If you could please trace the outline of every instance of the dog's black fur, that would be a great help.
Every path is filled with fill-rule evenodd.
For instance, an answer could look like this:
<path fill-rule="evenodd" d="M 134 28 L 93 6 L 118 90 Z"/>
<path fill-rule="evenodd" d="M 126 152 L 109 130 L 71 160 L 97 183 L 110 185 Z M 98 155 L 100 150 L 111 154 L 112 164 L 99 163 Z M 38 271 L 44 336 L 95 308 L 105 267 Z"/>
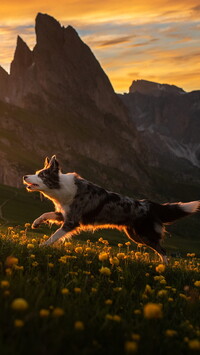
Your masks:
<path fill-rule="evenodd" d="M 163 225 L 171 223 L 180 218 L 198 211 L 200 207 L 200 202 L 196 201 L 185 203 L 172 203 L 160 204 L 147 200 L 138 200 L 113 192 L 107 190 L 84 179 L 75 173 L 62 174 L 59 168 L 59 164 L 54 155 L 50 161 L 46 159 L 44 168 L 34 175 L 25 176 L 24 181 L 27 185 L 28 191 L 39 191 L 54 202 L 56 208 L 56 212 L 50 212 L 41 216 L 34 221 L 33 227 L 37 227 L 40 224 L 49 220 L 62 223 L 61 228 L 56 231 L 43 245 L 47 245 L 52 243 L 68 233 L 71 235 L 79 230 L 90 228 L 94 229 L 108 227 L 122 229 L 130 239 L 135 242 L 144 244 L 155 250 L 160 256 L 163 262 L 167 262 L 165 250 L 161 247 L 160 242 L 163 236 L 165 230 Z"/>

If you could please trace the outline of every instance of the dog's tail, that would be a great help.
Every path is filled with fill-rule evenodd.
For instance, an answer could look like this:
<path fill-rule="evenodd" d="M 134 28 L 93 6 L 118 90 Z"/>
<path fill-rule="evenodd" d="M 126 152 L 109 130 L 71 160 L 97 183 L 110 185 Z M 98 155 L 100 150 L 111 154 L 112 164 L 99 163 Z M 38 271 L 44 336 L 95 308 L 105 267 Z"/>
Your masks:
<path fill-rule="evenodd" d="M 200 211 L 200 201 L 191 201 L 193 202 L 184 203 L 180 202 L 176 203 L 165 203 L 167 204 L 156 205 L 152 206 L 153 209 L 159 217 L 160 221 L 164 224 L 169 224 L 181 218 L 192 214 Z"/>

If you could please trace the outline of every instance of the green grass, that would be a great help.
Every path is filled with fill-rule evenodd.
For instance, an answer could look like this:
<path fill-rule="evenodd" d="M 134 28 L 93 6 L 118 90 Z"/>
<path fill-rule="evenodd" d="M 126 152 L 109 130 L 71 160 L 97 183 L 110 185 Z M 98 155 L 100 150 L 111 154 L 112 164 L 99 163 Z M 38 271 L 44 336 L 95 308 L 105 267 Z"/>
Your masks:
<path fill-rule="evenodd" d="M 0 322 L 1 329 L 0 338 L 0 346 L 2 354 L 7 355 L 18 353 L 19 355 L 32 354 L 55 355 L 60 353 L 75 354 L 123 354 L 130 353 L 130 341 L 137 354 L 167 354 L 172 353 L 176 355 L 199 353 L 190 350 L 194 339 L 200 348 L 199 316 L 200 298 L 199 287 L 193 284 L 200 279 L 199 274 L 199 259 L 192 257 L 176 260 L 171 258 L 170 265 L 160 274 L 156 269 L 159 260 L 152 254 L 146 254 L 147 250 L 132 251 L 132 246 L 112 247 L 103 240 L 101 242 L 79 241 L 77 236 L 71 243 L 45 248 L 38 248 L 38 243 L 41 238 L 37 233 L 23 232 L 20 227 L 16 227 L 2 230 L 0 242 L 0 307 L 1 311 Z M 155 303 L 160 311 L 150 319 L 145 316 L 144 310 L 146 303 Z M 12 302 L 17 298 L 23 298 L 28 303 L 28 307 L 25 311 L 12 309 Z M 99 270 L 103 267 L 107 267 L 110 275 L 101 274 Z M 18 258 L 18 264 L 12 264 L 8 256 Z M 120 265 L 112 265 L 110 259 L 116 257 Z M 175 331 L 173 336 L 166 336 L 167 329 Z M 77 330 L 76 321 L 81 321 L 82 328 Z M 40 311 L 45 309 L 47 317 L 41 316 Z M 22 327 L 17 327 L 16 320 L 20 320 Z M 68 289 L 68 294 L 63 294 L 62 289 Z M 103 253 L 103 262 L 98 258 Z M 58 316 L 58 308 L 62 314 Z"/>

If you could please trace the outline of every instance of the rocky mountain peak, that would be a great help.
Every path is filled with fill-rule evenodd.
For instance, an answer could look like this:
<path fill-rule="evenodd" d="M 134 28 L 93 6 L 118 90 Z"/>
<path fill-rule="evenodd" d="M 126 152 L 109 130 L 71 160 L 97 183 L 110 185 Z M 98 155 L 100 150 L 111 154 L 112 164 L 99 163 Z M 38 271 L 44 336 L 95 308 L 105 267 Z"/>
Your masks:
<path fill-rule="evenodd" d="M 123 120 L 127 120 L 127 114 L 125 109 L 116 95 L 108 78 L 90 49 L 81 39 L 76 31 L 72 26 L 62 27 L 58 21 L 52 17 L 46 14 L 39 13 L 36 18 L 36 44 L 32 52 L 23 40 L 18 36 L 16 49 L 13 61 L 11 65 L 11 80 L 9 97 L 11 103 L 24 108 L 30 108 L 36 110 L 40 110 L 51 111 L 52 109 L 61 113 L 67 110 L 74 110 L 78 111 L 81 106 L 81 112 L 76 112 L 82 115 L 84 105 L 84 113 L 87 117 L 89 108 L 93 106 L 98 108 L 101 112 L 119 117 Z"/>
<path fill-rule="evenodd" d="M 129 89 L 129 93 L 133 93 L 138 92 L 145 95 L 161 96 L 169 94 L 182 94 L 186 92 L 181 88 L 178 87 L 174 85 L 164 84 L 162 84 L 150 81 L 144 80 L 134 80 L 132 83 L 132 84 Z"/>
<path fill-rule="evenodd" d="M 0 65 L 0 99 L 4 101 L 7 101 L 8 90 L 9 80 L 9 75 Z"/>
<path fill-rule="evenodd" d="M 32 64 L 33 60 L 33 56 L 32 52 L 27 45 L 19 35 L 17 38 L 17 43 L 13 61 L 12 61 L 11 65 L 11 69 L 10 72 L 11 76 L 16 77 L 21 76 L 23 72 L 25 72 L 30 65 Z"/>
<path fill-rule="evenodd" d="M 58 47 L 63 40 L 63 30 L 60 24 L 57 20 L 50 16 L 46 14 L 38 13 L 35 23 L 36 39 L 37 47 L 41 47 L 43 49 L 47 48 L 45 47 L 50 47 L 54 48 L 54 47 L 57 43 Z"/>

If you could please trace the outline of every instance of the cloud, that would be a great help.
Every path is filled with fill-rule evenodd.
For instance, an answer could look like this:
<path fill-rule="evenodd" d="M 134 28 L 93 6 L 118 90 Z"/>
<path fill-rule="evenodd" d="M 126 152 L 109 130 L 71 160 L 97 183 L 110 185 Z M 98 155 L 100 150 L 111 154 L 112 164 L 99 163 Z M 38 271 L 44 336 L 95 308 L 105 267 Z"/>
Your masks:
<path fill-rule="evenodd" d="M 130 41 L 132 38 L 132 36 L 126 36 L 124 37 L 119 37 L 108 40 L 100 43 L 99 46 L 102 47 L 117 45 L 119 44 L 126 43 L 130 42 Z"/>
<path fill-rule="evenodd" d="M 18 33 L 32 49 L 35 44 L 34 21 L 37 12 L 47 13 L 55 17 L 61 24 L 66 26 L 70 24 L 75 27 L 83 40 L 89 45 L 111 80 L 114 87 L 117 91 L 126 91 L 131 83 L 131 73 L 136 78 L 142 78 L 161 82 L 171 80 L 173 84 L 189 87 L 197 87 L 199 82 L 199 75 L 194 74 L 200 72 L 199 47 L 199 32 L 200 28 L 199 17 L 200 6 L 198 0 L 161 0 L 141 0 L 137 2 L 128 0 L 110 0 L 99 2 L 92 0 L 60 0 L 56 3 L 52 0 L 11 0 L 2 2 L 0 8 L 0 64 L 8 70 L 15 48 Z"/>

